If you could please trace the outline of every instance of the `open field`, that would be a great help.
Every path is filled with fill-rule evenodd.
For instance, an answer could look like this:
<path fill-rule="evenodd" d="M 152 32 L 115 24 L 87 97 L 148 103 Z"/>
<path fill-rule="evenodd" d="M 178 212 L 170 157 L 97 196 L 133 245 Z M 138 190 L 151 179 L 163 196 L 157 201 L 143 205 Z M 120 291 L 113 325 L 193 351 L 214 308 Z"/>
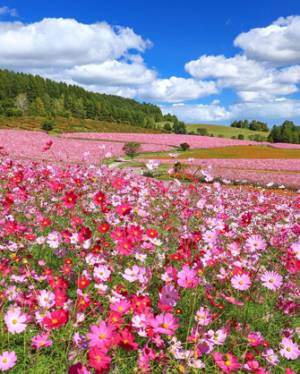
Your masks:
<path fill-rule="evenodd" d="M 300 159 L 300 149 L 295 149 L 275 148 L 270 146 L 252 145 L 245 146 L 243 145 L 236 146 L 228 146 L 203 149 L 193 149 L 183 152 L 178 152 L 176 159 L 186 159 L 190 158 L 203 159 L 249 159 Z M 167 159 L 171 156 L 167 153 L 155 153 L 153 154 L 144 155 L 148 158 L 154 157 L 160 159 Z"/>
<path fill-rule="evenodd" d="M 233 128 L 228 125 L 221 125 L 199 124 L 187 124 L 187 130 L 196 132 L 197 128 L 205 129 L 209 132 L 208 133 L 213 135 L 217 137 L 221 135 L 222 136 L 226 138 L 231 138 L 232 136 L 236 136 L 236 137 L 240 134 L 244 135 L 245 139 L 249 139 L 249 136 L 257 134 L 257 135 L 261 135 L 261 136 L 266 137 L 268 136 L 268 132 L 256 131 L 252 131 L 247 129 L 243 129 Z"/>
<path fill-rule="evenodd" d="M 188 373 L 195 374 L 203 370 L 208 374 L 217 374 L 220 367 L 231 367 L 240 372 L 253 365 L 267 372 L 285 374 L 287 367 L 297 373 L 299 354 L 299 273 L 300 269 L 298 212 L 300 199 L 296 194 L 243 187 L 231 187 L 218 184 L 163 182 L 114 169 L 83 164 L 70 166 L 16 161 L 3 157 L 0 164 L 0 249 L 1 253 L 0 266 L 0 352 L 7 352 L 12 374 L 35 374 L 94 373 L 94 368 L 101 372 L 159 374 Z"/>

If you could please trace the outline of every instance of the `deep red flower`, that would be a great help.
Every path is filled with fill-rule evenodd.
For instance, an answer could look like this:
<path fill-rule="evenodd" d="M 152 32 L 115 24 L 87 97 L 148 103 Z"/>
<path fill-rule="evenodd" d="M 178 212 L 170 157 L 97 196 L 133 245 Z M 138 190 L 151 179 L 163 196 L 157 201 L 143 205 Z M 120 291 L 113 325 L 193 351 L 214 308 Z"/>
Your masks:
<path fill-rule="evenodd" d="M 101 224 L 97 227 L 97 231 L 101 233 L 107 233 L 110 229 L 110 225 L 107 223 L 103 223 Z"/>
<path fill-rule="evenodd" d="M 109 370 L 110 365 L 111 361 L 111 357 L 107 356 L 101 349 L 97 347 L 92 347 L 88 352 L 88 359 L 89 365 L 99 371 L 99 373 L 104 373 L 104 372 Z"/>
<path fill-rule="evenodd" d="M 77 287 L 81 289 L 83 289 L 89 286 L 90 282 L 89 279 L 88 279 L 84 276 L 82 276 L 78 278 L 77 283 Z"/>
<path fill-rule="evenodd" d="M 64 198 L 64 205 L 69 209 L 71 209 L 75 207 L 78 197 L 74 192 L 75 191 L 69 191 L 71 192 L 66 192 Z"/>
<path fill-rule="evenodd" d="M 98 192 L 94 195 L 93 200 L 94 204 L 95 204 L 99 206 L 103 205 L 105 203 L 106 199 L 106 198 L 105 194 L 99 191 L 100 192 Z"/>
<path fill-rule="evenodd" d="M 50 313 L 50 315 L 43 318 L 42 323 L 46 328 L 51 329 L 57 329 L 63 326 L 64 325 L 68 322 L 68 312 L 62 309 L 58 309 L 60 310 L 56 310 Z"/>

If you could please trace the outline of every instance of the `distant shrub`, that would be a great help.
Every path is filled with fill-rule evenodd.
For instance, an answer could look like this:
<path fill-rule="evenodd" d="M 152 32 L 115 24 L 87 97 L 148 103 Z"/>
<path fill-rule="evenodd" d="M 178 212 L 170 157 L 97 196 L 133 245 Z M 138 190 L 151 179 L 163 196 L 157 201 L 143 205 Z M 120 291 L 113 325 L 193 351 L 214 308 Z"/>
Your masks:
<path fill-rule="evenodd" d="M 203 136 L 208 136 L 208 132 L 206 128 L 197 128 L 197 134 Z"/>
<path fill-rule="evenodd" d="M 232 136 L 231 139 L 236 139 L 237 137 L 236 136 Z"/>
<path fill-rule="evenodd" d="M 53 130 L 55 126 L 55 122 L 53 120 L 49 119 L 43 122 L 41 127 L 44 131 L 48 132 Z"/>
<path fill-rule="evenodd" d="M 244 140 L 244 135 L 243 134 L 239 134 L 238 137 L 239 140 Z"/>
<path fill-rule="evenodd" d="M 218 134 L 217 137 L 222 138 L 224 138 L 224 135 L 222 134 Z"/>
<path fill-rule="evenodd" d="M 141 144 L 137 142 L 128 142 L 126 143 L 125 143 L 122 149 L 123 149 L 124 153 L 128 156 L 132 158 L 136 156 L 140 150 Z"/>
<path fill-rule="evenodd" d="M 180 146 L 179 145 L 181 151 L 188 151 L 186 150 L 190 149 L 190 145 L 187 143 L 181 143 Z"/>

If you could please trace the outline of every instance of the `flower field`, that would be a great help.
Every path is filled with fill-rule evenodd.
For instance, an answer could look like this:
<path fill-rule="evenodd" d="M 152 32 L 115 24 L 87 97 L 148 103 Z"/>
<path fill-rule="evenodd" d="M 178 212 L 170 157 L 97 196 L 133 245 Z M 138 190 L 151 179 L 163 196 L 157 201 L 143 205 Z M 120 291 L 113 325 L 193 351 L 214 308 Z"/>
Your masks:
<path fill-rule="evenodd" d="M 296 374 L 299 368 L 300 224 L 300 197 L 294 193 L 265 191 L 246 187 L 231 187 L 218 184 L 164 182 L 135 175 L 122 171 L 88 164 L 74 165 L 19 160 L 2 156 L 0 169 L 0 371 L 31 374 L 146 373 L 219 373 Z M 50 153 L 51 143 L 43 147 Z"/>

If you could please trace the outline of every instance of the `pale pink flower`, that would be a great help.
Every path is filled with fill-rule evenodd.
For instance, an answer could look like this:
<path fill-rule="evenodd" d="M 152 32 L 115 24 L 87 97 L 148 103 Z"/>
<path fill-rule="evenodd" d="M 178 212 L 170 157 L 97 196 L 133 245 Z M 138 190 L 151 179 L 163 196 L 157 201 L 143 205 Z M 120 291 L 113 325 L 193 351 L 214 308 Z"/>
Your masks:
<path fill-rule="evenodd" d="M 199 325 L 203 326 L 207 326 L 212 320 L 212 317 L 210 312 L 207 308 L 201 307 L 200 308 L 196 313 L 195 319 Z"/>
<path fill-rule="evenodd" d="M 0 355 L 0 371 L 6 371 L 10 369 L 15 366 L 17 359 L 17 357 L 14 351 L 8 352 L 7 350 Z"/>
<path fill-rule="evenodd" d="M 156 332 L 168 335 L 174 335 L 176 330 L 178 326 L 178 319 L 174 317 L 171 313 L 167 313 L 165 314 L 161 314 L 157 316 L 153 319 L 151 324 L 155 332 Z"/>
<path fill-rule="evenodd" d="M 300 353 L 298 345 L 288 338 L 283 338 L 280 344 L 281 347 L 280 352 L 281 356 L 284 357 L 289 360 L 295 360 L 299 357 Z"/>
<path fill-rule="evenodd" d="M 238 290 L 243 291 L 247 290 L 249 289 L 251 285 L 251 281 L 249 276 L 246 274 L 237 274 L 231 278 L 231 283 L 232 287 Z"/>
<path fill-rule="evenodd" d="M 266 248 L 266 241 L 259 235 L 251 235 L 246 241 L 245 245 L 247 249 L 251 252 L 264 251 Z"/>
<path fill-rule="evenodd" d="M 17 333 L 21 333 L 25 330 L 27 326 L 26 322 L 27 318 L 26 314 L 23 314 L 20 308 L 10 309 L 5 315 L 4 318 L 8 331 L 13 334 Z"/>
<path fill-rule="evenodd" d="M 282 281 L 283 279 L 281 275 L 273 271 L 267 271 L 262 275 L 260 279 L 261 279 L 263 286 L 269 289 L 274 291 L 281 287 L 282 285 Z"/>

